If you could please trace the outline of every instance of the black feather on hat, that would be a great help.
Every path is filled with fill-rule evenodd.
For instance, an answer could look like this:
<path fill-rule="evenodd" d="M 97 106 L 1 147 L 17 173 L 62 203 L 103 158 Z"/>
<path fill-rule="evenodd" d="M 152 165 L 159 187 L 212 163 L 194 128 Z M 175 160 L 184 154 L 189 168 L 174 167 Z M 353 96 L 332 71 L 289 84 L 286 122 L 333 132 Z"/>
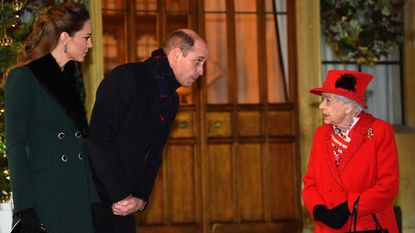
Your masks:
<path fill-rule="evenodd" d="M 350 74 L 342 74 L 340 78 L 335 82 L 335 87 L 337 88 L 341 88 L 354 92 L 356 91 L 355 84 L 356 86 L 356 78 L 354 75 Z"/>

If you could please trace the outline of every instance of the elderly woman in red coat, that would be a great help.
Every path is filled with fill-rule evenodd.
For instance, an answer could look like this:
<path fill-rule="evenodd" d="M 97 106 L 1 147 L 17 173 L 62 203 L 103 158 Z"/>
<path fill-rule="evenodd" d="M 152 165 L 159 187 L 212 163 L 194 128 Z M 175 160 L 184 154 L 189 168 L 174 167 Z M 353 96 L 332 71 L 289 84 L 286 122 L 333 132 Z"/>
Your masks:
<path fill-rule="evenodd" d="M 391 233 L 399 233 L 393 209 L 393 201 L 398 192 L 399 180 L 399 172 L 397 151 L 394 136 L 394 131 L 390 124 L 363 111 L 367 106 L 364 100 L 364 93 L 372 78 L 371 74 L 354 71 L 342 70 L 330 70 L 322 88 L 314 88 L 309 92 L 322 96 L 323 100 L 319 107 L 323 115 L 324 124 L 315 130 L 308 168 L 303 180 L 304 188 L 302 193 L 304 204 L 315 222 L 315 232 L 345 232 L 353 229 L 352 213 L 357 210 L 356 227 L 357 231 L 376 229 L 376 221 L 381 229 L 387 229 Z"/>

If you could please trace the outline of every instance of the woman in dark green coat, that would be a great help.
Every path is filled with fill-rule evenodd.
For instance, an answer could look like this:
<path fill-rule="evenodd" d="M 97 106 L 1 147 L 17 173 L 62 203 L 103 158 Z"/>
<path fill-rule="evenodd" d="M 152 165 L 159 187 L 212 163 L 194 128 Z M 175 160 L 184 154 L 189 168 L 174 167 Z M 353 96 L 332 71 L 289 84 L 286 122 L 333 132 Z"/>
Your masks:
<path fill-rule="evenodd" d="M 14 217 L 21 220 L 22 232 L 38 232 L 42 223 L 48 233 L 93 233 L 94 216 L 99 208 L 99 201 L 92 180 L 85 144 L 87 133 L 87 124 L 85 110 L 83 103 L 84 95 L 83 83 L 79 67 L 92 44 L 91 39 L 91 25 L 88 12 L 82 5 L 75 3 L 67 3 L 54 6 L 39 18 L 27 40 L 18 65 L 10 71 L 6 80 L 5 93 L 5 123 L 7 151 L 14 205 Z"/>

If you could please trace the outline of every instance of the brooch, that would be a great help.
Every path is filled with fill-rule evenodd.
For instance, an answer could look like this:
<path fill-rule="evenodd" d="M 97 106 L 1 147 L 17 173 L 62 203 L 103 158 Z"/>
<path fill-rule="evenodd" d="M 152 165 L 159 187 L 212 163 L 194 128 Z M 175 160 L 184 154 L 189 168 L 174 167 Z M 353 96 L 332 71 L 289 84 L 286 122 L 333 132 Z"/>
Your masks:
<path fill-rule="evenodd" d="M 367 136 L 369 139 L 373 137 L 374 136 L 373 129 L 371 128 L 369 128 L 367 132 Z"/>

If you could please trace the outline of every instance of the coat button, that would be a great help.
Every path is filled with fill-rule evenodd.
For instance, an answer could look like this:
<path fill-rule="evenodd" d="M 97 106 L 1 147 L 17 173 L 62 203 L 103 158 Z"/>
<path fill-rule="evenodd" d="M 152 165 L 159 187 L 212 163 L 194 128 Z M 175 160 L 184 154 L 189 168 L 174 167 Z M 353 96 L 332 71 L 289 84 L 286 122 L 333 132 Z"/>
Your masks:
<path fill-rule="evenodd" d="M 76 138 L 80 138 L 81 137 L 81 133 L 78 129 L 78 131 L 76 131 L 75 136 Z"/>
<path fill-rule="evenodd" d="M 62 140 L 65 136 L 66 135 L 62 132 L 60 132 L 60 134 L 59 132 L 57 136 L 58 138 L 58 139 Z"/>
<path fill-rule="evenodd" d="M 61 156 L 61 160 L 64 162 L 67 162 L 68 160 L 68 156 L 67 158 L 66 154 L 64 154 Z"/>
<path fill-rule="evenodd" d="M 83 157 L 82 153 L 78 153 L 78 158 L 79 160 L 83 160 Z"/>

